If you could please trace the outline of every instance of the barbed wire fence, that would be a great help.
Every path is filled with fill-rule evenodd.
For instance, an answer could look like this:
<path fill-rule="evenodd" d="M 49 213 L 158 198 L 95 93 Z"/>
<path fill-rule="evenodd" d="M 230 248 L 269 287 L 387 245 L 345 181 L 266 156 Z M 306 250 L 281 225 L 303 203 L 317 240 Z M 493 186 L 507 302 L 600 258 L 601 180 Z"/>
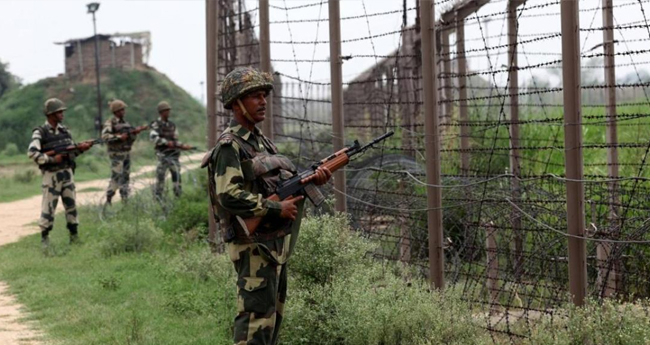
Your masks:
<path fill-rule="evenodd" d="M 529 0 L 435 0 L 435 77 L 425 73 L 422 62 L 424 52 L 422 2 L 411 0 L 372 6 L 369 1 L 348 2 L 340 18 L 341 38 L 330 38 L 332 13 L 328 1 L 229 1 L 218 1 L 218 34 L 215 63 L 212 113 L 218 122 L 210 128 L 224 128 L 229 116 L 218 104 L 218 84 L 230 69 L 239 66 L 261 67 L 259 31 L 268 24 L 271 65 L 277 81 L 273 99 L 273 135 L 283 152 L 304 167 L 334 151 L 335 123 L 343 120 L 345 141 L 367 141 L 392 129 L 397 134 L 345 168 L 347 186 L 336 195 L 344 197 L 353 228 L 380 244 L 375 257 L 404 263 L 428 276 L 431 271 L 431 223 L 427 215 L 434 209 L 442 212 L 443 250 L 445 288 L 459 290 L 498 343 L 529 337 L 536 321 L 545 316 L 557 316 L 568 301 L 581 304 L 585 297 L 634 299 L 650 297 L 650 265 L 646 264 L 650 241 L 647 161 L 650 143 L 642 128 L 649 123 L 650 50 L 646 49 L 650 34 L 647 18 L 648 0 L 595 1 Z M 428 178 L 427 123 L 425 81 L 436 77 L 437 134 L 439 138 L 440 183 L 433 185 Z M 329 46 L 340 44 L 341 53 L 334 61 L 342 66 L 343 83 L 332 84 Z M 435 208 L 428 201 L 427 190 L 439 190 L 443 199 Z M 343 119 L 336 119 L 335 94 L 342 90 Z M 267 23 L 259 23 L 264 7 L 268 6 Z"/>

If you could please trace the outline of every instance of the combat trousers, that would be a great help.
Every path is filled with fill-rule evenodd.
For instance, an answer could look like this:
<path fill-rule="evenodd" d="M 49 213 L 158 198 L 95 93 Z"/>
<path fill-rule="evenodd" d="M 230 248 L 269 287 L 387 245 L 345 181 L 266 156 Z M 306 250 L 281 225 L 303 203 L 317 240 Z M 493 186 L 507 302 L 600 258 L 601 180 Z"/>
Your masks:
<path fill-rule="evenodd" d="M 66 214 L 66 220 L 69 227 L 78 225 L 76 205 L 76 195 L 72 169 L 67 169 L 58 170 L 54 172 L 44 171 L 42 178 L 42 194 L 43 194 L 40 219 L 38 224 L 42 231 L 48 231 L 52 228 L 59 197 L 61 198 Z"/>
<path fill-rule="evenodd" d="M 111 198 L 115 195 L 118 188 L 122 199 L 126 199 L 129 195 L 130 173 L 130 165 L 131 167 L 130 155 L 127 151 L 123 153 L 110 153 L 109 156 L 111 163 L 111 178 L 106 193 L 107 198 Z"/>
<path fill-rule="evenodd" d="M 228 251 L 237 273 L 237 314 L 234 321 L 234 345 L 276 345 L 283 318 L 284 307 L 287 293 L 287 272 L 285 264 L 289 255 L 290 234 L 282 238 L 270 241 L 250 244 L 228 244 Z"/>
<path fill-rule="evenodd" d="M 156 196 L 161 197 L 164 189 L 165 176 L 168 169 L 170 171 L 173 185 L 174 194 L 178 197 L 182 194 L 181 183 L 181 169 L 179 159 L 180 154 L 170 154 L 168 155 L 157 153 L 158 159 L 156 170 L 156 183 L 155 190 Z"/>

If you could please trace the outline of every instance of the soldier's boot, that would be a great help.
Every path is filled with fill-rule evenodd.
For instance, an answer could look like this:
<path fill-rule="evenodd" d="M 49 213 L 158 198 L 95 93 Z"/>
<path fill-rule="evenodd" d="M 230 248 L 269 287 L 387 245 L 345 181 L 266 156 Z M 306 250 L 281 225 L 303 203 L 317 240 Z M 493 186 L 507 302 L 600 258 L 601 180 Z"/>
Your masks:
<path fill-rule="evenodd" d="M 67 224 L 67 227 L 69 231 L 70 235 L 70 244 L 80 244 L 80 242 L 78 234 L 78 224 Z"/>
<path fill-rule="evenodd" d="M 106 198 L 106 205 L 111 206 L 112 204 L 112 199 L 113 195 L 108 195 L 107 193 Z"/>
<path fill-rule="evenodd" d="M 49 237 L 49 233 L 52 229 L 52 227 L 49 227 L 41 231 L 41 245 L 44 250 L 48 248 L 50 243 Z"/>

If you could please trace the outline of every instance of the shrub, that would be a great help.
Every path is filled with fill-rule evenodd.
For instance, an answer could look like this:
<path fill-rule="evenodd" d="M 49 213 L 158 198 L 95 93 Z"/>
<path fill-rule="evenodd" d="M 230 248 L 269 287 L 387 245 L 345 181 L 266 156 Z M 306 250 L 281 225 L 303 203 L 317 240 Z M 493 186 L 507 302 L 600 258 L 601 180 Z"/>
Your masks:
<path fill-rule="evenodd" d="M 326 344 L 366 345 L 397 344 L 487 344 L 490 336 L 477 325 L 465 303 L 461 301 L 458 294 L 430 292 L 424 281 L 405 282 L 401 277 L 382 267 L 381 262 L 370 265 L 356 266 L 345 275 L 339 275 L 332 278 L 331 284 L 290 292 L 289 296 L 286 326 L 282 334 L 282 341 L 286 344 Z"/>
<path fill-rule="evenodd" d="M 316 217 L 306 217 L 303 221 L 300 231 L 296 249 L 289 263 L 290 273 L 302 284 L 326 284 L 333 276 L 345 274 L 351 269 L 359 269 L 358 266 L 370 264 L 370 260 L 366 259 L 366 255 L 376 249 L 376 245 L 369 242 L 356 235 L 348 226 L 348 221 L 345 215 L 339 214 L 334 216 L 330 215 L 324 215 Z"/>
<path fill-rule="evenodd" d="M 13 178 L 16 182 L 24 184 L 29 184 L 33 182 L 36 178 L 37 175 L 35 170 L 33 169 L 25 169 L 21 171 L 14 174 Z"/>
<path fill-rule="evenodd" d="M 144 219 L 136 222 L 128 222 L 123 220 L 119 220 L 103 224 L 100 228 L 101 231 L 107 234 L 99 243 L 101 253 L 106 256 L 116 255 L 124 253 L 140 253 L 153 251 L 158 245 L 162 238 L 162 231 L 154 225 L 153 221 L 149 219 Z"/>
<path fill-rule="evenodd" d="M 160 225 L 165 232 L 185 232 L 194 229 L 204 230 L 208 228 L 208 201 L 204 191 L 197 188 L 188 188 L 183 194 L 181 198 L 176 201 L 165 222 Z"/>
<path fill-rule="evenodd" d="M 2 153 L 6 156 L 15 156 L 19 154 L 19 150 L 17 145 L 14 143 L 7 143 Z"/>
<path fill-rule="evenodd" d="M 489 344 L 489 335 L 477 325 L 466 303 L 460 300 L 460 295 L 452 291 L 443 293 L 430 292 L 426 282 L 416 279 L 406 283 L 397 265 L 377 261 L 366 254 L 376 249 L 376 245 L 358 235 L 349 228 L 347 220 L 343 215 L 325 215 L 305 218 L 295 253 L 289 262 L 290 289 L 285 316 L 286 322 L 281 335 L 281 343 L 286 344 L 378 345 L 383 344 Z"/>
<path fill-rule="evenodd" d="M 215 255 L 207 248 L 203 245 L 199 246 L 198 245 L 183 251 L 176 257 L 172 259 L 169 266 L 175 273 L 180 274 L 187 275 L 199 281 L 204 282 L 212 281 L 213 282 L 223 283 L 234 282 L 235 272 L 227 255 Z"/>
<path fill-rule="evenodd" d="M 537 326 L 532 331 L 528 344 L 544 345 L 549 344 L 560 345 L 583 344 L 595 344 L 622 345 L 647 344 L 650 337 L 650 316 L 647 311 L 650 306 L 649 301 L 645 300 L 634 303 L 622 303 L 614 300 L 607 299 L 600 301 L 588 301 L 586 306 L 580 308 L 572 306 L 568 307 L 563 311 L 567 314 L 559 316 L 557 311 L 554 316 L 545 315 L 537 322 Z"/>

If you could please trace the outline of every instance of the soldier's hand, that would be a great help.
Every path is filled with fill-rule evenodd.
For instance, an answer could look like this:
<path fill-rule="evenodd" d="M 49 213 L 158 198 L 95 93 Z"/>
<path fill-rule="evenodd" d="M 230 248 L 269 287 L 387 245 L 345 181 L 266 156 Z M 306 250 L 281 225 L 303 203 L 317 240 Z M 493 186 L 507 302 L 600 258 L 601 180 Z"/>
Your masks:
<path fill-rule="evenodd" d="M 187 150 L 193 149 L 192 148 L 192 146 L 188 144 L 184 144 L 183 146 L 182 144 L 182 149 Z"/>
<path fill-rule="evenodd" d="M 328 168 L 324 166 L 319 166 L 315 172 L 315 176 L 312 181 L 313 181 L 315 185 L 322 185 L 328 182 L 332 175 L 332 173 Z"/>
<path fill-rule="evenodd" d="M 167 143 L 167 147 L 170 148 L 174 148 L 176 147 L 176 143 L 171 141 Z"/>
<path fill-rule="evenodd" d="M 53 157 L 53 159 L 54 163 L 58 164 L 62 162 L 64 157 L 64 155 L 60 154 L 58 154 Z"/>
<path fill-rule="evenodd" d="M 119 136 L 120 138 L 120 140 L 125 141 L 128 139 L 129 135 L 128 133 L 124 133 Z"/>
<path fill-rule="evenodd" d="M 280 217 L 286 219 L 295 220 L 297 216 L 298 212 L 298 208 L 296 203 L 304 199 L 304 196 L 298 196 L 296 197 L 291 197 L 284 200 L 280 202 L 281 206 L 281 212 Z"/>

